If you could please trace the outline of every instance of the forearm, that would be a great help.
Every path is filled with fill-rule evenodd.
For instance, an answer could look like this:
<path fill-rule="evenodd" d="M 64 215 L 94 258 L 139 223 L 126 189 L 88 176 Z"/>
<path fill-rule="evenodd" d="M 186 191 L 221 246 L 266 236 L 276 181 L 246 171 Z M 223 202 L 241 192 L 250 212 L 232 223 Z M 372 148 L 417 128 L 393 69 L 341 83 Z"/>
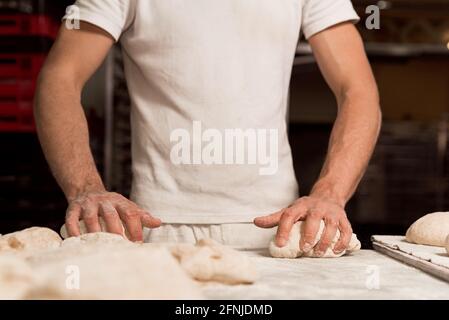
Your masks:
<path fill-rule="evenodd" d="M 78 194 L 90 191 L 96 191 L 105 190 L 95 165 L 90 148 L 87 122 L 80 101 L 80 89 L 76 85 L 55 73 L 45 72 L 40 76 L 35 103 L 35 115 L 38 133 L 45 156 L 58 183 L 69 200 L 75 198 Z"/>
<path fill-rule="evenodd" d="M 327 157 L 320 176 L 317 182 L 313 188 L 311 194 L 331 199 L 344 207 L 355 191 L 365 171 L 374 149 L 379 133 L 381 122 L 381 114 L 377 95 L 376 93 L 368 94 L 365 93 L 356 94 L 345 94 L 339 101 L 339 111 L 331 136 Z"/>

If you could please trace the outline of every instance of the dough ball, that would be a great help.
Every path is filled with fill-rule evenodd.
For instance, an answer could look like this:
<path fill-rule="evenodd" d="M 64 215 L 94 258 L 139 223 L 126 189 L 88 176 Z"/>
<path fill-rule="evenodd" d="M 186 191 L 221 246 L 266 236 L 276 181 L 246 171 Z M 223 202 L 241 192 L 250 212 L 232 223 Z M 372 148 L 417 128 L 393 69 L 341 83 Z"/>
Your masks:
<path fill-rule="evenodd" d="M 274 237 L 270 243 L 269 248 L 270 256 L 278 258 L 286 258 L 293 259 L 303 255 L 300 250 L 299 245 L 301 236 L 300 232 L 301 228 L 301 223 L 296 223 L 293 227 L 290 233 L 288 243 L 283 247 L 277 247 Z M 321 225 L 320 227 L 320 233 L 321 231 Z"/>
<path fill-rule="evenodd" d="M 292 259 L 300 257 L 317 257 L 314 252 L 313 249 L 306 253 L 300 249 L 301 231 L 304 225 L 305 224 L 301 221 L 295 224 L 292 229 L 290 233 L 288 243 L 283 247 L 278 247 L 275 242 L 275 238 L 274 237 L 269 246 L 269 251 L 271 256 L 277 258 L 287 258 Z M 334 254 L 333 248 L 338 241 L 340 236 L 338 229 L 336 235 L 334 238 L 331 245 L 322 257 L 325 258 L 331 258 L 340 257 L 348 253 L 360 250 L 361 244 L 356 235 L 352 234 L 348 249 L 338 254 Z M 313 248 L 318 243 L 324 230 L 325 226 L 324 221 L 321 221 L 319 232 L 318 232 L 313 244 Z"/>
<path fill-rule="evenodd" d="M 88 231 L 86 226 L 83 220 L 81 220 L 80 222 L 79 220 L 80 233 L 81 235 L 88 234 Z M 99 216 L 99 221 L 100 227 L 102 232 L 106 233 L 107 231 L 107 227 L 105 222 L 103 218 Z M 63 239 L 65 239 L 69 238 L 69 237 L 65 224 L 61 227 L 60 233 Z M 126 231 L 125 227 L 122 225 L 122 234 L 125 238 L 129 238 Z"/>
<path fill-rule="evenodd" d="M 34 227 L 25 230 L 5 235 L 0 237 L 0 253 L 5 252 L 17 252 L 32 251 L 45 250 L 50 249 L 57 248 L 62 244 L 62 240 L 58 234 L 51 229 L 45 228 Z"/>
<path fill-rule="evenodd" d="M 410 226 L 406 233 L 406 240 L 411 243 L 441 247 L 445 247 L 445 243 L 446 239 L 449 233 L 449 212 L 437 212 L 435 213 L 427 214 L 419 219 Z"/>

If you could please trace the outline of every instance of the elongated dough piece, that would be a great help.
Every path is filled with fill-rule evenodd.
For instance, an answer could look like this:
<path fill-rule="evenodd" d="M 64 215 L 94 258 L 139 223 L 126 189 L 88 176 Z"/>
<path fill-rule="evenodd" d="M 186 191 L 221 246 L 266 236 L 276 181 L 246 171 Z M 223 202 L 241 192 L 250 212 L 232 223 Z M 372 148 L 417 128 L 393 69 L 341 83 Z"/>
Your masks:
<path fill-rule="evenodd" d="M 257 269 L 249 257 L 243 253 L 217 243 L 209 239 L 201 239 L 196 245 L 184 244 L 171 245 L 171 252 L 178 260 L 182 268 L 194 279 L 205 282 L 210 281 L 233 285 L 238 284 L 249 284 L 255 282 L 259 277 Z"/>
<path fill-rule="evenodd" d="M 272 257 L 281 258 L 288 258 L 292 259 L 300 257 L 317 257 L 312 250 L 306 253 L 300 249 L 301 229 L 304 225 L 302 221 L 295 223 L 292 229 L 286 246 L 282 247 L 278 247 L 275 243 L 275 239 L 272 240 L 269 246 L 269 251 Z M 332 249 L 338 241 L 340 234 L 337 229 L 337 233 L 333 240 L 331 245 L 322 257 L 323 258 L 333 258 L 340 257 L 348 253 L 360 250 L 361 246 L 360 242 L 355 234 L 352 235 L 349 245 L 348 249 L 344 251 L 339 254 L 335 254 Z M 318 232 L 314 242 L 313 247 L 317 244 L 320 239 L 324 229 L 325 225 L 323 221 L 321 221 L 319 232 Z"/>

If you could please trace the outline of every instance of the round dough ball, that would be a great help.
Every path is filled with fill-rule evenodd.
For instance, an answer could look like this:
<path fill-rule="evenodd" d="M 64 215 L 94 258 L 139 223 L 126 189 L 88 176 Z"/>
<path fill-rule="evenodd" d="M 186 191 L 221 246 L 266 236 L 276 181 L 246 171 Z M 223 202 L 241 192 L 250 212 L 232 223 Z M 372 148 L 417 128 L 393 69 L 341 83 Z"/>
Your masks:
<path fill-rule="evenodd" d="M 87 226 L 85 224 L 83 220 L 79 220 L 80 233 L 81 235 L 88 234 Z M 99 222 L 101 230 L 101 232 L 106 233 L 107 233 L 107 228 L 106 223 L 102 217 L 99 217 Z M 69 237 L 65 224 L 61 227 L 60 233 L 63 239 L 68 239 Z M 122 223 L 123 237 L 127 239 L 129 238 L 129 237 L 124 226 Z"/>
<path fill-rule="evenodd" d="M 445 247 L 446 239 L 449 234 L 449 212 L 437 212 L 435 213 L 431 213 L 424 216 L 419 219 L 410 226 L 406 233 L 406 240 L 411 243 L 441 247 Z"/>

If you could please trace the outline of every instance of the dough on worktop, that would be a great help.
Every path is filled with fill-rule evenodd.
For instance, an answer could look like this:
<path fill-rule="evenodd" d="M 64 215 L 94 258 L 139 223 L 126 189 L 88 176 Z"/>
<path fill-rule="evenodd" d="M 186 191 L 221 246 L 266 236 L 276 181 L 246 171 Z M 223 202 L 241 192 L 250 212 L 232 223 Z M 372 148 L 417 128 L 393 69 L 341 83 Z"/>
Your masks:
<path fill-rule="evenodd" d="M 437 212 L 428 214 L 422 217 L 413 223 L 409 228 L 406 233 L 406 240 L 411 243 L 441 247 L 445 247 L 446 239 L 449 234 L 449 212 Z"/>
<path fill-rule="evenodd" d="M 61 246 L 64 250 L 58 254 L 51 253 L 46 258 L 44 254 L 34 259 L 46 260 L 51 259 L 58 259 L 62 256 L 70 256 L 77 253 L 72 250 L 79 250 L 86 254 L 94 250 L 100 245 L 104 248 L 108 246 L 115 248 L 121 248 L 142 247 L 148 249 L 150 253 L 154 248 L 167 248 L 191 278 L 199 281 L 206 282 L 210 281 L 228 284 L 245 284 L 252 283 L 258 278 L 258 273 L 248 256 L 229 247 L 224 246 L 208 239 L 199 240 L 196 245 L 190 244 L 136 244 L 118 235 L 106 233 L 93 233 L 65 239 Z M 84 244 L 80 248 L 78 244 Z"/>
<path fill-rule="evenodd" d="M 34 227 L 25 230 L 1 236 L 0 239 L 0 253 L 7 252 L 19 252 L 28 251 L 45 250 L 50 249 L 57 248 L 61 245 L 62 241 L 59 235 L 55 232 L 49 229 L 45 228 Z"/>
<path fill-rule="evenodd" d="M 147 248 L 151 251 L 154 248 L 168 248 L 173 256 L 176 258 L 180 265 L 193 279 L 204 282 L 219 282 L 227 284 L 247 284 L 255 282 L 258 277 L 257 271 L 250 258 L 245 255 L 229 247 L 224 246 L 209 239 L 200 239 L 196 245 L 190 244 L 139 244 L 133 243 L 119 235 L 107 233 L 94 233 L 92 234 L 85 234 L 78 237 L 67 238 L 61 245 L 62 248 L 75 247 L 79 250 L 86 252 L 90 251 L 92 247 L 101 244 L 103 247 L 107 245 L 117 248 L 142 247 Z M 65 249 L 62 254 L 67 255 L 72 254 L 69 249 Z M 84 244 L 81 250 L 76 247 L 79 244 Z"/>
<path fill-rule="evenodd" d="M 229 247 L 224 246 L 208 239 L 198 240 L 197 245 L 189 244 L 143 244 L 147 247 L 169 247 L 172 253 L 178 260 L 181 266 L 193 279 L 205 282 L 210 281 L 228 284 L 248 284 L 256 281 L 258 274 L 250 259 L 245 255 Z M 122 244 L 131 243 L 118 235 L 104 233 L 88 234 L 83 221 L 80 221 L 80 229 L 82 236 L 75 238 L 67 238 L 68 235 L 64 225 L 61 229 L 61 234 L 64 239 L 63 247 L 72 241 L 79 241 L 91 243 L 110 241 L 115 243 L 122 242 Z M 105 230 L 105 224 L 102 218 L 99 219 L 102 230 Z"/>
<path fill-rule="evenodd" d="M 187 275 L 167 249 L 163 248 L 154 248 L 150 250 L 139 246 L 129 247 L 118 247 L 108 243 L 97 245 L 94 250 L 76 252 L 76 246 L 70 246 L 70 252 L 78 254 L 71 254 L 63 259 L 53 260 L 49 263 L 34 265 L 36 270 L 46 281 L 35 287 L 27 294 L 26 298 L 31 299 L 93 299 L 97 300 L 110 299 L 116 300 L 143 299 L 202 299 L 203 297 L 198 285 Z M 61 247 L 61 251 L 65 250 Z"/>
<path fill-rule="evenodd" d="M 60 247 L 55 249 L 49 250 L 35 254 L 31 254 L 24 256 L 28 261 L 34 265 L 42 265 L 44 266 L 51 262 L 53 262 L 70 259 L 75 256 L 83 255 L 84 256 L 88 256 L 96 253 L 101 250 L 115 250 L 139 247 L 139 245 L 129 241 L 122 237 L 123 236 L 107 233 L 94 233 L 90 234 L 85 234 L 78 237 L 72 237 L 67 239 L 62 242 Z"/>
<path fill-rule="evenodd" d="M 272 240 L 269 246 L 269 251 L 272 257 L 279 258 L 288 258 L 292 259 L 300 257 L 317 257 L 314 253 L 313 249 L 307 253 L 303 252 L 300 248 L 301 233 L 301 229 L 304 225 L 303 220 L 295 224 L 292 229 L 290 233 L 289 239 L 285 247 L 278 247 L 275 242 L 275 239 Z M 338 254 L 334 253 L 332 249 L 338 241 L 340 234 L 338 230 L 331 245 L 322 257 L 325 258 L 333 258 L 340 257 L 344 255 L 361 249 L 361 244 L 356 235 L 352 234 L 348 249 Z M 318 233 L 313 244 L 313 248 L 317 244 L 320 239 L 325 227 L 324 221 L 321 221 L 320 228 Z"/>
<path fill-rule="evenodd" d="M 62 242 L 61 246 L 64 247 L 80 245 L 85 245 L 94 246 L 100 244 L 122 244 L 130 246 L 135 244 L 120 235 L 109 233 L 101 232 L 96 233 L 89 233 L 83 234 L 78 237 L 73 237 L 67 238 Z"/>
<path fill-rule="evenodd" d="M 62 241 L 57 234 L 50 230 L 42 228 L 33 228 L 2 237 L 5 248 L 0 254 L 0 299 L 199 299 L 203 297 L 195 280 L 204 282 L 215 281 L 229 284 L 252 283 L 257 279 L 257 273 L 249 257 L 230 248 L 215 243 L 210 240 L 200 240 L 197 245 L 187 244 L 144 244 L 134 243 L 119 235 L 103 233 L 84 234 L 78 237 L 71 237 Z M 79 275 L 79 289 L 74 289 L 67 285 L 72 272 Z M 11 246 L 10 241 L 21 244 Z"/>
<path fill-rule="evenodd" d="M 80 233 L 81 235 L 88 234 L 88 231 L 86 226 L 83 220 L 80 220 L 79 223 Z M 106 233 L 107 231 L 107 227 L 105 222 L 103 218 L 101 217 L 100 216 L 98 220 L 100 225 L 101 231 L 102 232 Z M 65 239 L 69 238 L 69 237 L 65 224 L 60 228 L 60 233 L 63 239 Z M 125 228 L 122 223 L 122 236 L 126 238 L 128 238 L 127 233 Z"/>
<path fill-rule="evenodd" d="M 14 300 L 23 299 L 32 287 L 35 286 L 37 281 L 34 274 L 36 274 L 28 263 L 19 257 L 9 254 L 2 253 L 0 256 L 0 300 Z"/>
<path fill-rule="evenodd" d="M 181 267 L 178 262 L 167 248 L 154 248 L 150 250 L 138 244 L 133 243 L 118 235 L 103 233 L 95 233 L 70 238 L 60 242 L 59 246 L 48 246 L 46 250 L 31 250 L 18 254 L 10 251 L 0 252 L 0 299 L 199 299 L 203 298 L 198 286 Z M 47 232 L 39 232 L 45 236 Z M 35 229 L 33 235 L 39 230 Z"/>
<path fill-rule="evenodd" d="M 182 268 L 193 278 L 199 281 L 210 281 L 228 284 L 247 284 L 254 283 L 258 277 L 258 273 L 250 258 L 243 253 L 237 251 L 229 247 L 224 246 L 209 239 L 202 239 L 196 245 L 184 244 L 172 245 L 171 250 L 172 254 L 177 258 Z"/>

